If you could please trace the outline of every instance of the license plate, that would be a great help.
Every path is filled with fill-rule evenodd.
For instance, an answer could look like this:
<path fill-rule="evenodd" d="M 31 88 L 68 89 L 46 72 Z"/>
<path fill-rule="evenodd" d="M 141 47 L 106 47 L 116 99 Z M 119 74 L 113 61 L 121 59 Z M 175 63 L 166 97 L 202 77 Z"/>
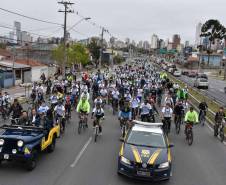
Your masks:
<path fill-rule="evenodd" d="M 150 172 L 138 171 L 137 170 L 137 175 L 142 176 L 150 176 Z"/>
<path fill-rule="evenodd" d="M 9 159 L 9 155 L 8 154 L 4 154 L 4 159 L 8 160 Z"/>

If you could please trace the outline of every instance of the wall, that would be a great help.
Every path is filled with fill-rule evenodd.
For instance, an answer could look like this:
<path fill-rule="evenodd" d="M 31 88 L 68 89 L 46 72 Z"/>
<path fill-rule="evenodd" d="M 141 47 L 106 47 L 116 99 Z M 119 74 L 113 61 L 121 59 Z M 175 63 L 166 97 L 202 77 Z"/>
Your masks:
<path fill-rule="evenodd" d="M 44 72 L 44 73 L 47 79 L 48 75 L 48 67 L 46 66 L 40 66 L 36 67 L 32 67 L 31 74 L 32 78 L 31 78 L 33 83 L 35 81 L 40 81 L 40 77 L 43 72 Z"/>
<path fill-rule="evenodd" d="M 222 57 L 217 55 L 210 55 L 209 61 L 209 65 L 212 66 L 216 66 L 220 67 L 222 59 Z M 205 62 L 206 66 L 208 62 L 208 55 L 202 55 L 201 57 L 201 61 L 204 62 Z"/>

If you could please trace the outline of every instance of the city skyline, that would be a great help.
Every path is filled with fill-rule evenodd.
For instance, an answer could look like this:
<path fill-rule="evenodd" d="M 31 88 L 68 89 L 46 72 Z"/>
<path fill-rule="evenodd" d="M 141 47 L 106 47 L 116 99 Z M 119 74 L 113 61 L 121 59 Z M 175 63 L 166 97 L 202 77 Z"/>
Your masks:
<path fill-rule="evenodd" d="M 151 1 L 145 0 L 140 1 L 134 0 L 131 1 L 125 0 L 123 2 L 118 0 L 114 1 L 110 0 L 106 1 L 100 0 L 90 1 L 92 0 L 82 0 L 84 1 L 79 1 L 72 7 L 75 11 L 84 16 L 90 16 L 94 22 L 107 28 L 113 36 L 123 40 L 127 37 L 138 42 L 141 40 L 150 40 L 151 35 L 155 33 L 161 38 L 165 39 L 170 38 L 175 34 L 180 34 L 183 42 L 187 40 L 191 43 L 195 44 L 196 25 L 200 22 L 204 22 L 210 18 L 219 19 L 224 25 L 226 22 L 223 15 L 223 8 L 226 3 L 222 0 L 210 1 L 205 1 L 206 5 L 203 4 L 204 0 L 197 2 L 193 0 L 188 2 L 182 2 L 178 0 L 165 1 L 161 0 L 155 0 Z M 27 0 L 23 0 L 19 5 L 15 6 L 16 2 L 15 0 L 9 0 L 1 3 L 1 7 L 31 16 L 56 22 L 63 23 L 63 15 L 57 12 L 61 8 L 57 3 L 57 1 L 53 0 L 47 2 L 43 0 L 36 2 L 31 2 Z M 2 18 L 1 24 L 5 23 L 9 24 L 10 22 L 19 21 L 24 25 L 24 30 L 30 30 L 31 26 L 34 30 L 46 27 L 51 27 L 51 25 L 28 20 L 0 11 L 0 15 Z M 78 32 L 73 31 L 71 34 L 73 38 L 81 39 L 100 34 L 100 29 L 88 23 L 80 23 L 76 29 Z M 57 36 L 61 36 L 64 30 L 59 30 L 54 32 L 54 28 L 51 29 L 42 31 L 35 31 L 41 34 L 49 34 L 53 33 Z M 68 18 L 68 25 L 72 25 L 81 18 L 75 13 L 70 15 Z M 203 6 L 202 11 L 201 12 L 199 6 Z M 8 30 L 1 30 L 1 34 Z M 44 2 L 47 6 L 42 6 Z M 211 7 L 211 15 L 209 12 Z M 136 12 L 136 15 L 131 13 Z M 192 14 L 190 12 L 192 7 Z"/>

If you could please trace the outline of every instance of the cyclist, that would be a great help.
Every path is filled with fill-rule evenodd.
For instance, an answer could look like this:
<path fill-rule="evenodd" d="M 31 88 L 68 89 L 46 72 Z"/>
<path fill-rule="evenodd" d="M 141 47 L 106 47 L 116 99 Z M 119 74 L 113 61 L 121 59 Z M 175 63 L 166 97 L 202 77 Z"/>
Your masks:
<path fill-rule="evenodd" d="M 55 91 L 52 96 L 50 98 L 50 102 L 52 107 L 55 107 L 57 105 L 58 101 L 57 93 Z"/>
<path fill-rule="evenodd" d="M 206 114 L 206 113 L 208 109 L 208 106 L 206 102 L 204 101 L 202 101 L 199 105 L 199 111 L 200 109 L 199 114 L 199 120 L 200 122 L 200 117 L 203 111 L 204 115 L 205 118 Z"/>
<path fill-rule="evenodd" d="M 190 107 L 190 108 L 189 112 L 188 110 L 185 116 L 185 122 L 186 124 L 185 129 L 185 133 L 187 133 L 188 124 L 192 125 L 193 127 L 193 124 L 198 123 L 198 115 L 196 111 L 195 111 L 193 107 Z"/>
<path fill-rule="evenodd" d="M 124 103 L 124 104 L 120 109 L 118 116 L 118 118 L 120 122 L 120 124 L 121 128 L 123 124 L 128 124 L 125 126 L 129 127 L 128 123 L 129 125 L 128 121 L 131 121 L 132 119 L 132 114 L 129 101 L 126 100 Z"/>
<path fill-rule="evenodd" d="M 185 109 L 184 111 L 183 101 L 182 100 L 178 100 L 178 101 L 175 106 L 173 112 L 175 116 L 174 119 L 174 123 L 176 124 L 178 120 L 181 120 L 181 122 L 184 115 Z"/>
<path fill-rule="evenodd" d="M 44 113 L 45 115 L 48 109 L 49 111 L 49 108 L 46 104 L 44 100 L 43 100 L 41 105 L 38 109 L 38 113 L 40 114 Z"/>
<path fill-rule="evenodd" d="M 66 113 L 68 116 L 68 118 L 71 118 L 71 97 L 69 93 L 68 92 L 65 98 L 65 109 Z"/>
<path fill-rule="evenodd" d="M 101 87 L 100 94 L 102 98 L 103 102 L 105 102 L 106 105 L 108 92 L 107 90 L 104 86 L 102 89 Z"/>
<path fill-rule="evenodd" d="M 167 102 L 165 107 L 163 107 L 162 111 L 163 123 L 163 127 L 166 128 L 168 127 L 168 131 L 167 131 L 169 134 L 171 127 L 171 121 L 173 113 L 173 111 L 170 104 L 168 103 Z"/>
<path fill-rule="evenodd" d="M 14 101 L 9 110 L 8 115 L 10 115 L 11 111 L 12 113 L 13 111 L 12 116 L 13 119 L 18 118 L 20 117 L 23 109 L 21 105 L 20 104 L 17 99 L 14 99 Z"/>
<path fill-rule="evenodd" d="M 99 135 L 102 135 L 102 126 L 100 124 L 100 119 L 103 119 L 104 117 L 104 111 L 101 107 L 101 104 L 99 103 L 97 103 L 92 112 L 92 116 L 91 118 L 92 120 L 94 115 L 96 119 L 95 121 L 94 119 L 93 125 L 94 129 L 96 125 L 99 124 L 98 127 L 99 125 Z"/>
<path fill-rule="evenodd" d="M 101 104 L 102 106 L 103 101 L 101 97 L 102 96 L 98 96 L 94 101 L 94 106 L 95 108 L 97 104 Z"/>
<path fill-rule="evenodd" d="M 61 100 L 59 100 L 57 105 L 55 106 L 54 111 L 56 119 L 57 122 L 61 121 L 62 129 L 64 132 L 65 128 L 65 108 L 63 104 L 63 101 Z M 62 120 L 59 120 L 60 119 Z"/>
<path fill-rule="evenodd" d="M 138 110 L 140 102 L 139 98 L 134 95 L 133 96 L 131 100 L 132 114 L 132 119 L 134 119 L 135 120 L 138 113 Z"/>
<path fill-rule="evenodd" d="M 141 116 L 141 121 L 145 121 L 145 119 L 148 123 L 150 120 L 150 112 L 152 111 L 152 107 L 149 103 L 147 99 L 143 101 L 145 102 L 141 104 L 140 107 L 139 115 Z"/>
<path fill-rule="evenodd" d="M 223 107 L 220 107 L 218 112 L 216 113 L 215 118 L 215 123 L 216 129 L 218 132 L 218 129 L 223 120 L 224 118 L 225 120 L 225 116 L 224 109 Z M 215 137 L 217 135 L 217 131 L 216 133 L 215 131 Z"/>
<path fill-rule="evenodd" d="M 79 114 L 79 118 L 81 115 L 82 114 L 88 115 L 90 111 L 90 105 L 88 101 L 87 96 L 83 96 L 79 102 L 77 106 L 77 111 Z M 87 117 L 86 115 L 86 127 L 88 127 L 87 121 L 88 123 Z"/>

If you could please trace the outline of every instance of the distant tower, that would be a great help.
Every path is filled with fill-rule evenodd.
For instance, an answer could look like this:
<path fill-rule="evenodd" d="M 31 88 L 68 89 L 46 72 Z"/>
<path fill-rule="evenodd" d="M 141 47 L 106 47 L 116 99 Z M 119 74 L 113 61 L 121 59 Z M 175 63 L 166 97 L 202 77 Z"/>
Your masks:
<path fill-rule="evenodd" d="M 200 37 L 202 25 L 202 23 L 198 23 L 196 27 L 196 31 L 195 40 L 195 46 L 198 47 L 196 46 L 200 45 L 201 41 L 201 37 Z"/>

